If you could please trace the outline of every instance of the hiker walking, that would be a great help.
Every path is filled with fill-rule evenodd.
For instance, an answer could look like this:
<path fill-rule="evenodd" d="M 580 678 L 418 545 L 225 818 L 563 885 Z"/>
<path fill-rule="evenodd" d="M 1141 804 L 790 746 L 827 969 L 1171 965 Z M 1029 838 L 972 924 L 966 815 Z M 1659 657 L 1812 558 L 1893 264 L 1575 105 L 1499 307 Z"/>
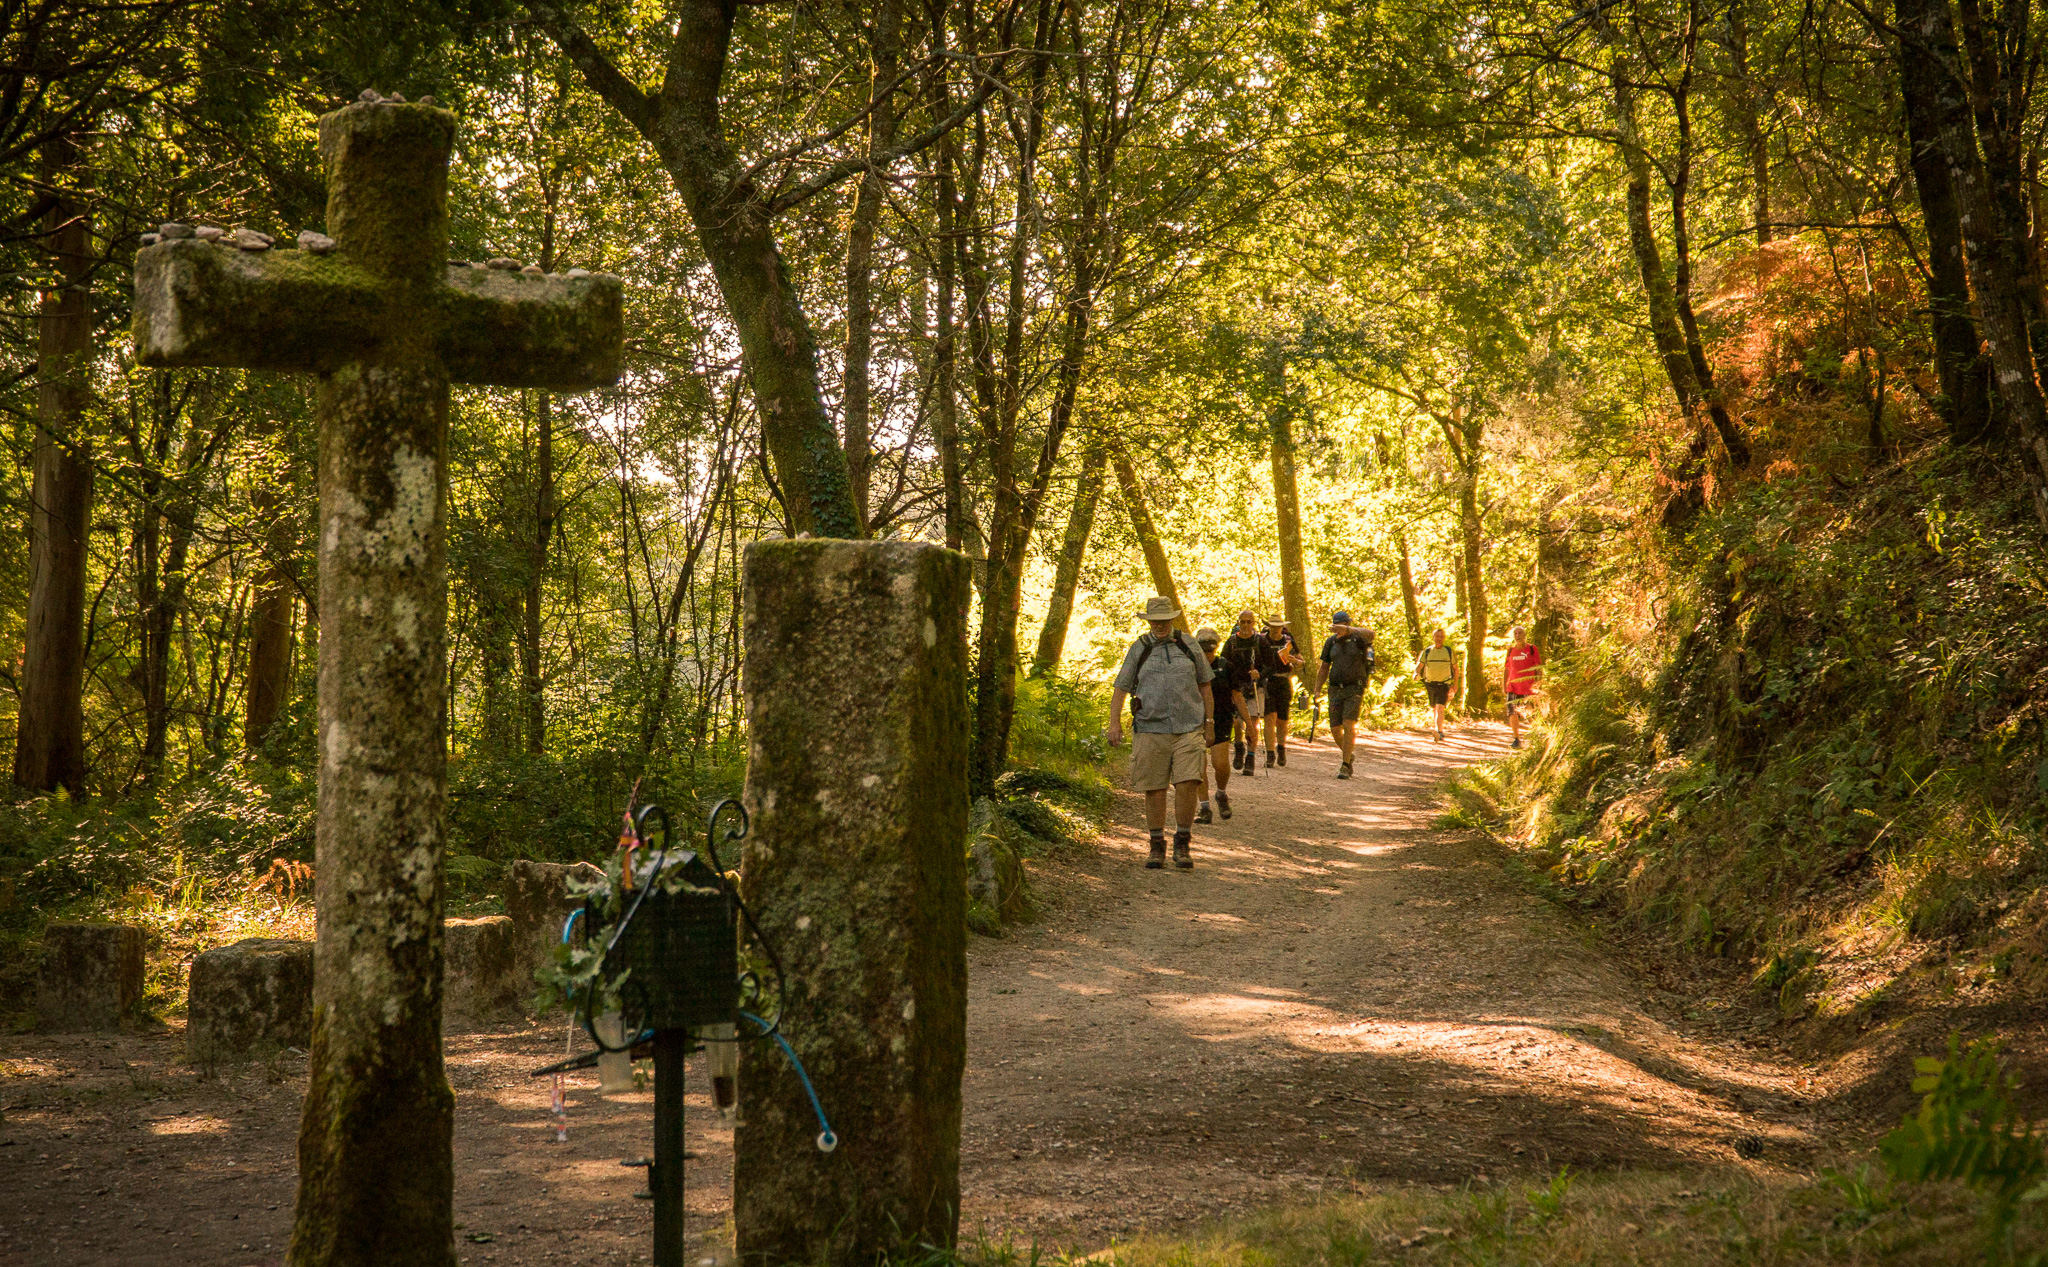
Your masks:
<path fill-rule="evenodd" d="M 1286 740 L 1291 708 L 1293 670 L 1301 662 L 1292 636 L 1282 617 L 1268 617 L 1266 630 L 1259 640 L 1257 669 L 1259 693 L 1259 711 L 1264 719 L 1265 766 L 1270 770 L 1277 763 L 1284 768 L 1286 761 Z"/>
<path fill-rule="evenodd" d="M 1243 694 L 1243 702 L 1232 712 L 1233 768 L 1249 779 L 1256 769 L 1257 735 L 1260 713 L 1258 697 L 1260 650 L 1262 639 L 1257 614 L 1247 607 L 1238 614 L 1236 626 L 1224 645 L 1222 655 L 1235 665 L 1238 688 Z"/>
<path fill-rule="evenodd" d="M 1535 693 L 1543 661 L 1540 651 L 1535 645 L 1527 642 L 1525 628 L 1515 627 L 1511 632 L 1511 644 L 1505 656 L 1503 671 L 1503 691 L 1506 701 L 1508 717 L 1513 737 L 1511 747 L 1521 749 L 1522 711 Z"/>
<path fill-rule="evenodd" d="M 1210 771 L 1205 767 L 1202 797 L 1194 821 L 1200 825 L 1212 822 L 1212 798 L 1215 816 L 1227 821 L 1233 814 L 1227 791 L 1231 770 L 1226 765 L 1225 746 L 1228 742 L 1222 717 L 1238 715 L 1242 705 L 1244 686 L 1240 677 L 1242 671 L 1228 658 L 1217 653 L 1221 639 L 1214 628 L 1204 627 L 1197 631 L 1196 640 L 1212 671 L 1210 689 L 1218 720 L 1211 734 L 1208 754 L 1214 781 L 1213 799 L 1210 790 Z"/>
<path fill-rule="evenodd" d="M 1173 626 L 1181 613 L 1172 598 L 1150 597 L 1140 615 L 1151 627 L 1130 646 L 1115 678 L 1111 712 L 1105 734 L 1111 747 L 1123 743 L 1122 712 L 1128 699 L 1132 714 L 1133 739 L 1131 769 L 1133 788 L 1145 794 L 1150 850 L 1147 869 L 1165 867 L 1164 823 L 1168 788 L 1173 792 L 1175 824 L 1174 865 L 1191 870 L 1191 827 L 1215 720 L 1210 683 L 1212 671 L 1207 657 L 1199 655 Z"/>
<path fill-rule="evenodd" d="M 1445 642 L 1445 630 L 1439 627 L 1432 632 L 1432 643 L 1420 652 L 1414 671 L 1424 683 L 1433 712 L 1436 741 L 1442 742 L 1445 708 L 1453 692 L 1458 675 L 1455 653 Z"/>
<path fill-rule="evenodd" d="M 1352 627 L 1347 611 L 1338 610 L 1331 615 L 1331 634 L 1324 643 L 1320 655 L 1327 685 L 1331 734 L 1340 752 L 1339 779 L 1352 779 L 1355 729 L 1365 692 L 1374 671 L 1373 635 L 1370 630 Z"/>

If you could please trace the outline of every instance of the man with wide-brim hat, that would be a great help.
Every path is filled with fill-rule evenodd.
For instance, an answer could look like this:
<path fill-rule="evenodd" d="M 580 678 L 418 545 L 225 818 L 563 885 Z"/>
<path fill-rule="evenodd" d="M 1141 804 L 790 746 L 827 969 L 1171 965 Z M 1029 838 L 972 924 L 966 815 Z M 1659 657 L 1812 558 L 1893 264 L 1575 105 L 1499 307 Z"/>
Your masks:
<path fill-rule="evenodd" d="M 1175 817 L 1174 864 L 1179 869 L 1192 869 L 1191 828 L 1215 720 L 1209 661 L 1174 627 L 1182 612 L 1172 599 L 1155 595 L 1138 615 L 1151 627 L 1129 647 L 1116 677 L 1106 739 L 1113 747 L 1123 741 L 1122 716 L 1128 700 L 1131 711 L 1133 738 L 1131 769 L 1133 788 L 1145 794 L 1150 848 L 1148 869 L 1164 868 L 1166 856 L 1164 826 L 1168 788 L 1173 792 Z"/>

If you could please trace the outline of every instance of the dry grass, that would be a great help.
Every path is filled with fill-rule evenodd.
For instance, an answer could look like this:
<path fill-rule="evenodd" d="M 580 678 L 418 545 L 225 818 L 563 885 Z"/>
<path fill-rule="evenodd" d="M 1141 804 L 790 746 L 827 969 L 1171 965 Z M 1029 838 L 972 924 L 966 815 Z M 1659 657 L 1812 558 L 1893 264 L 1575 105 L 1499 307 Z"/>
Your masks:
<path fill-rule="evenodd" d="M 1942 1264 L 2025 1260 L 2047 1242 L 2038 1223 L 2023 1232 L 2013 1258 L 1986 1257 L 1973 1196 L 1952 1186 L 1886 1190 L 1879 1182 L 1831 1174 L 1818 1180 L 1730 1169 L 1690 1173 L 1631 1172 L 1480 1184 L 1454 1189 L 1419 1186 L 1363 1187 L 1355 1194 L 1220 1223 L 1188 1236 L 1143 1238 L 1084 1257 L 1110 1267 L 1332 1267 L 1381 1262 L 1412 1264 L 1785 1264 Z M 1012 1267 L 1055 1256 L 985 1245 L 960 1256 L 983 1267 Z"/>

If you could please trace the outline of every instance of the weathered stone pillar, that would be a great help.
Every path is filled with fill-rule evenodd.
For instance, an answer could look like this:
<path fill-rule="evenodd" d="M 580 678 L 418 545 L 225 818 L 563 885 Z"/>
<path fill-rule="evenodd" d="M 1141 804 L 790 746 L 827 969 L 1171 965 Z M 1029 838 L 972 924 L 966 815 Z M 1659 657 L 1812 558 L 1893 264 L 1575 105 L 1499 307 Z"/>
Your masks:
<path fill-rule="evenodd" d="M 783 1031 L 803 1058 L 841 1142 L 834 1153 L 821 1153 L 810 1103 L 771 1043 L 744 1048 L 742 1124 L 734 1134 L 737 1250 L 744 1263 L 871 1264 L 881 1253 L 924 1242 L 948 1247 L 957 1234 L 959 1144 L 965 1033 L 965 835 L 968 818 L 965 612 L 971 568 L 963 554 L 912 543 L 797 540 L 756 543 L 745 556 L 744 638 L 750 748 L 745 797 L 753 827 L 744 855 L 744 894 L 789 971 Z"/>

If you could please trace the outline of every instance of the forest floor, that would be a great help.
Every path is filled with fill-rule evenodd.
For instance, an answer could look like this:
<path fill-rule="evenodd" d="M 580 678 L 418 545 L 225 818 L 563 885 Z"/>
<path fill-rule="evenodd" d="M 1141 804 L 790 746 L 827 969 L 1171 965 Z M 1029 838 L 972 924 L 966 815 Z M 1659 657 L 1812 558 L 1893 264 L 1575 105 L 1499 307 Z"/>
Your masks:
<path fill-rule="evenodd" d="M 1449 768 L 1498 754 L 1506 729 L 1474 724 L 1436 745 L 1420 732 L 1382 731 L 1361 742 L 1356 780 L 1336 781 L 1330 744 L 1293 745 L 1291 766 L 1233 781 L 1234 819 L 1197 829 L 1193 873 L 1144 871 L 1140 801 L 1125 794 L 1098 847 L 1071 849 L 1032 867 L 1045 917 L 1003 939 L 971 945 L 962 1233 L 1081 1250 L 1367 1183 L 1441 1183 L 1578 1169 L 1805 1171 L 1825 1149 L 1821 1075 L 1759 1046 L 1753 1035 L 1689 1023 L 1684 996 L 1658 990 L 1506 871 L 1502 853 L 1468 833 L 1437 831 L 1431 790 Z M 306 1067 L 301 1055 L 253 1066 L 198 1068 L 184 1062 L 181 1029 L 144 1036 L 0 1037 L 0 1263 L 280 1264 L 294 1191 L 294 1141 Z M 558 1021 L 450 1035 L 447 1062 L 456 1092 L 457 1242 L 463 1263 L 594 1264 L 644 1260 L 652 1210 L 633 1196 L 645 1173 L 618 1165 L 647 1153 L 651 1090 L 599 1100 L 591 1078 L 572 1082 L 567 1143 L 554 1142 L 546 1082 L 523 1076 L 564 1049 Z M 703 1260 L 723 1264 L 729 1253 L 731 1127 L 711 1114 L 700 1067 L 690 1069 L 690 1233 Z M 1738 1138 L 1761 1144 L 1761 1158 L 1737 1161 Z"/>

